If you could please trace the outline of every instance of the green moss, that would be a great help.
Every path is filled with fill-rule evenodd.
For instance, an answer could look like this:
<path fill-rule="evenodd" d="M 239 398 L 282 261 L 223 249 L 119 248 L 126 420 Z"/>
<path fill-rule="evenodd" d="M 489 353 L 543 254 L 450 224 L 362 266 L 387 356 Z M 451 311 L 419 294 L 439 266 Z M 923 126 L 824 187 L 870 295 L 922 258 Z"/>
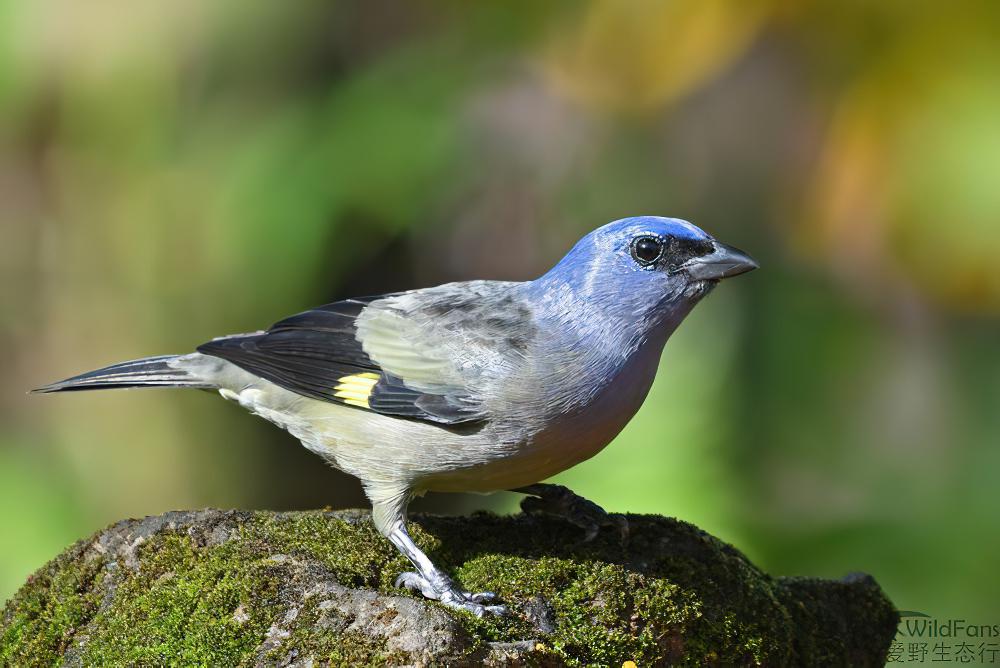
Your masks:
<path fill-rule="evenodd" d="M 782 664 L 791 656 L 787 643 L 789 617 L 778 600 L 776 583 L 749 563 L 739 552 L 692 526 L 659 518 L 630 516 L 634 536 L 626 550 L 610 532 L 588 545 L 579 545 L 579 533 L 564 523 L 533 519 L 523 520 L 518 544 L 510 544 L 511 519 L 482 514 L 472 523 L 446 518 L 426 518 L 425 527 L 439 537 L 441 548 L 433 557 L 453 570 L 465 587 L 473 590 L 490 589 L 516 608 L 538 595 L 552 608 L 557 626 L 544 640 L 547 646 L 568 665 L 619 665 L 628 659 L 645 666 L 660 663 Z M 477 619 L 470 617 L 467 625 L 484 641 L 509 641 L 538 634 L 524 617 Z M 661 550 L 654 544 L 670 534 L 670 547 Z M 535 530 L 525 530 L 524 524 L 536 524 Z"/>
<path fill-rule="evenodd" d="M 757 570 L 739 552 L 691 526 L 657 517 L 631 517 L 632 539 L 626 549 L 612 534 L 579 546 L 579 531 L 561 521 L 479 514 L 470 518 L 422 518 L 410 526 L 419 545 L 470 590 L 493 590 L 516 614 L 482 619 L 449 610 L 472 638 L 456 661 L 478 662 L 495 642 L 538 641 L 528 663 L 582 665 L 660 664 L 765 665 L 844 663 L 875 665 L 890 637 L 896 613 L 875 585 L 808 580 L 775 580 Z M 302 598 L 312 579 L 333 577 L 344 586 L 401 594 L 391 584 L 406 563 L 361 513 L 213 513 L 156 524 L 124 523 L 103 534 L 101 548 L 82 542 L 42 569 L 7 603 L 0 628 L 0 665 L 53 665 L 70 656 L 83 665 L 233 665 L 280 662 L 291 656 L 306 656 L 330 665 L 381 665 L 411 661 L 407 656 L 322 614 L 319 596 Z M 133 559 L 127 557 L 137 531 L 142 534 Z M 277 640 L 269 635 L 277 622 L 283 635 Z"/>
<path fill-rule="evenodd" d="M 235 665 L 260 643 L 277 610 L 277 594 L 282 570 L 266 555 L 232 541 L 211 549 L 197 549 L 189 536 L 167 533 L 158 536 L 139 549 L 139 570 L 120 579 L 115 594 L 115 602 L 97 615 L 83 653 L 83 665 L 138 664 Z"/>
<path fill-rule="evenodd" d="M 468 586 L 493 584 L 504 601 L 523 601 L 539 595 L 551 606 L 557 626 L 545 639 L 545 645 L 569 665 L 619 665 L 628 660 L 644 665 L 691 663 L 761 663 L 781 656 L 780 644 L 765 639 L 766 625 L 739 624 L 731 614 L 720 624 L 703 614 L 706 604 L 695 593 L 666 578 L 632 572 L 621 565 L 596 561 L 581 563 L 555 558 L 529 559 L 510 557 L 488 556 L 469 561 L 460 570 L 462 581 Z M 479 634 L 489 639 L 511 640 L 533 633 L 523 620 L 469 620 Z"/>
<path fill-rule="evenodd" d="M 313 513 L 259 514 L 238 529 L 233 538 L 218 546 L 198 549 L 189 537 L 170 533 L 159 534 L 139 550 L 140 571 L 128 575 L 121 583 L 115 598 L 128 604 L 113 606 L 93 620 L 100 631 L 89 638 L 83 658 L 85 665 L 113 662 L 236 665 L 263 642 L 265 633 L 282 608 L 278 587 L 290 575 L 276 555 L 288 555 L 317 560 L 329 569 L 339 582 L 348 586 L 386 589 L 405 564 L 402 557 L 378 535 L 370 522 L 349 522 Z M 308 622 L 294 625 L 299 635 L 283 645 L 299 642 L 336 661 L 350 657 L 352 664 L 366 656 L 381 662 L 387 657 L 376 647 L 361 648 L 359 639 L 338 639 L 335 634 L 310 633 Z"/>
<path fill-rule="evenodd" d="M 78 545 L 45 566 L 35 574 L 7 606 L 4 611 L 0 636 L 0 665 L 36 665 L 55 664 L 72 643 L 76 632 L 86 624 L 95 613 L 98 603 L 95 583 L 100 578 L 104 562 L 99 558 L 82 559 L 82 545 Z"/>
<path fill-rule="evenodd" d="M 345 586 L 374 588 L 385 591 L 391 589 L 396 576 L 409 567 L 408 562 L 377 531 L 365 514 L 346 520 L 319 513 L 257 513 L 254 522 L 244 525 L 239 533 L 241 541 L 278 551 L 318 560 Z"/>
<path fill-rule="evenodd" d="M 167 531 L 154 536 L 137 550 L 138 571 L 117 568 L 106 574 L 117 581 L 113 604 L 97 613 L 95 579 L 103 569 L 103 560 L 62 558 L 42 571 L 11 602 L 4 625 L 0 664 L 18 663 L 32 657 L 32 663 L 56 663 L 79 628 L 92 619 L 90 636 L 81 639 L 83 665 L 106 665 L 110 663 L 236 665 L 262 643 L 266 632 L 282 607 L 278 589 L 289 574 L 275 554 L 295 555 L 321 562 L 343 585 L 388 590 L 406 562 L 366 521 L 350 522 L 312 513 L 277 515 L 262 513 L 239 528 L 234 537 L 220 545 L 199 548 L 189 536 Z M 313 631 L 308 623 L 310 612 L 306 609 L 290 643 L 315 648 L 316 656 L 339 662 L 384 664 L 391 656 L 369 640 Z"/>
<path fill-rule="evenodd" d="M 839 581 L 800 577 L 780 579 L 780 594 L 792 616 L 794 625 L 801 631 L 794 638 L 793 650 L 797 659 L 805 657 L 817 665 L 831 665 L 845 663 L 854 666 L 885 666 L 888 645 L 880 644 L 882 629 L 879 624 L 850 624 L 850 620 L 860 619 L 881 620 L 889 619 L 894 626 L 898 623 L 898 614 L 870 576 L 856 574 Z M 873 652 L 872 647 L 882 649 Z"/>

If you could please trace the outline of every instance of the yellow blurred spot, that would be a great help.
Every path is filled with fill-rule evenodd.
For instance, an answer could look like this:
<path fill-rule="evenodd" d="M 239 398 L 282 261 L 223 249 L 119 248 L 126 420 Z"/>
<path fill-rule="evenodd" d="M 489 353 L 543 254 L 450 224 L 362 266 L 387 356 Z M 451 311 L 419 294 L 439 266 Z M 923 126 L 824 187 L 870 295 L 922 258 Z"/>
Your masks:
<path fill-rule="evenodd" d="M 622 667 L 623 668 L 637 668 L 637 664 L 633 661 L 629 660 L 623 662 Z"/>
<path fill-rule="evenodd" d="M 648 112 L 680 96 L 709 79 L 745 51 L 766 17 L 769 5 L 753 0 L 702 0 L 695 2 L 660 0 L 592 0 L 577 25 L 556 35 L 542 53 L 543 69 L 555 86 L 569 96 L 599 108 L 630 112 Z"/>
<path fill-rule="evenodd" d="M 368 398 L 379 379 L 379 374 L 366 372 L 342 377 L 334 389 L 334 396 L 343 400 L 345 404 L 366 408 L 370 408 Z"/>
<path fill-rule="evenodd" d="M 544 644 L 539 642 L 540 643 L 536 643 L 535 647 L 535 651 L 542 651 L 546 648 Z"/>
<path fill-rule="evenodd" d="M 985 44 L 989 39 L 957 18 L 958 24 L 935 22 L 905 35 L 906 48 L 891 50 L 844 93 L 831 118 L 803 214 L 792 217 L 797 225 L 789 236 L 802 254 L 825 259 L 837 277 L 869 301 L 876 294 L 909 304 L 915 295 L 951 310 L 1000 314 L 1000 275 L 995 266 L 1000 251 L 1000 195 L 995 176 L 1000 168 L 1000 128 L 994 118 L 1000 95 L 992 77 L 996 61 L 984 61 L 967 43 L 978 40 Z M 939 53 L 963 54 L 962 59 L 939 63 Z M 922 45 L 934 43 L 933 53 Z"/>

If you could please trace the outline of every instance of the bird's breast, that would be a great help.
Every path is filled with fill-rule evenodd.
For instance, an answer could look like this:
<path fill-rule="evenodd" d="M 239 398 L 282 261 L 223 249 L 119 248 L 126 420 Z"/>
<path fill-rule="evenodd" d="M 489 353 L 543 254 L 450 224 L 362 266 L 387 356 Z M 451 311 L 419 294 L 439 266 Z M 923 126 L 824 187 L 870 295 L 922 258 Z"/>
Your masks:
<path fill-rule="evenodd" d="M 552 404 L 545 410 L 536 403 L 523 411 L 516 411 L 507 429 L 499 427 L 499 433 L 520 431 L 525 439 L 501 458 L 436 481 L 428 488 L 444 491 L 493 491 L 520 487 L 547 479 L 595 455 L 613 440 L 640 408 L 652 385 L 663 344 L 638 351 L 612 374 L 603 369 L 599 377 L 589 376 L 584 370 L 567 368 L 560 371 L 567 376 L 557 379 L 555 373 L 550 380 L 566 390 L 572 397 L 547 394 Z M 529 422 L 538 426 L 525 432 L 521 430 Z"/>
<path fill-rule="evenodd" d="M 648 346 L 631 356 L 626 363 L 612 373 L 605 373 L 601 379 L 590 379 L 590 385 L 579 390 L 583 401 L 564 414 L 556 416 L 547 428 L 537 435 L 534 446 L 548 453 L 554 462 L 563 462 L 567 468 L 594 455 L 614 439 L 641 407 L 654 380 L 659 359 L 660 347 Z"/>

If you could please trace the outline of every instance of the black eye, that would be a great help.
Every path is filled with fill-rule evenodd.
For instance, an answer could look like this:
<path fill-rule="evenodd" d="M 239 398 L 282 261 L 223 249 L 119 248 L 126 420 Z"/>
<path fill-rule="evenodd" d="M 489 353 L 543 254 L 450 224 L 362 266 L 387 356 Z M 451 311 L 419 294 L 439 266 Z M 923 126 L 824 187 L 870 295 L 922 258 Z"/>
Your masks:
<path fill-rule="evenodd" d="M 663 243 L 658 239 L 654 237 L 639 237 L 632 242 L 631 253 L 634 259 L 641 265 L 650 265 L 657 261 L 662 255 L 664 250 Z"/>

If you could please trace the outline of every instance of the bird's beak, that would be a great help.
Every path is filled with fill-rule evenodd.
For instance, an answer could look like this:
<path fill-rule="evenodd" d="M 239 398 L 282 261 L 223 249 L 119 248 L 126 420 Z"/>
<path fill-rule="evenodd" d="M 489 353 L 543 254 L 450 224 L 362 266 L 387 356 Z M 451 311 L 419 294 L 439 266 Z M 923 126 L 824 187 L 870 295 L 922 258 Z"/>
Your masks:
<path fill-rule="evenodd" d="M 683 267 L 694 280 L 717 280 L 731 277 L 751 271 L 759 266 L 756 261 L 747 254 L 740 250 L 714 240 L 715 249 L 712 253 L 695 258 L 686 263 Z"/>

